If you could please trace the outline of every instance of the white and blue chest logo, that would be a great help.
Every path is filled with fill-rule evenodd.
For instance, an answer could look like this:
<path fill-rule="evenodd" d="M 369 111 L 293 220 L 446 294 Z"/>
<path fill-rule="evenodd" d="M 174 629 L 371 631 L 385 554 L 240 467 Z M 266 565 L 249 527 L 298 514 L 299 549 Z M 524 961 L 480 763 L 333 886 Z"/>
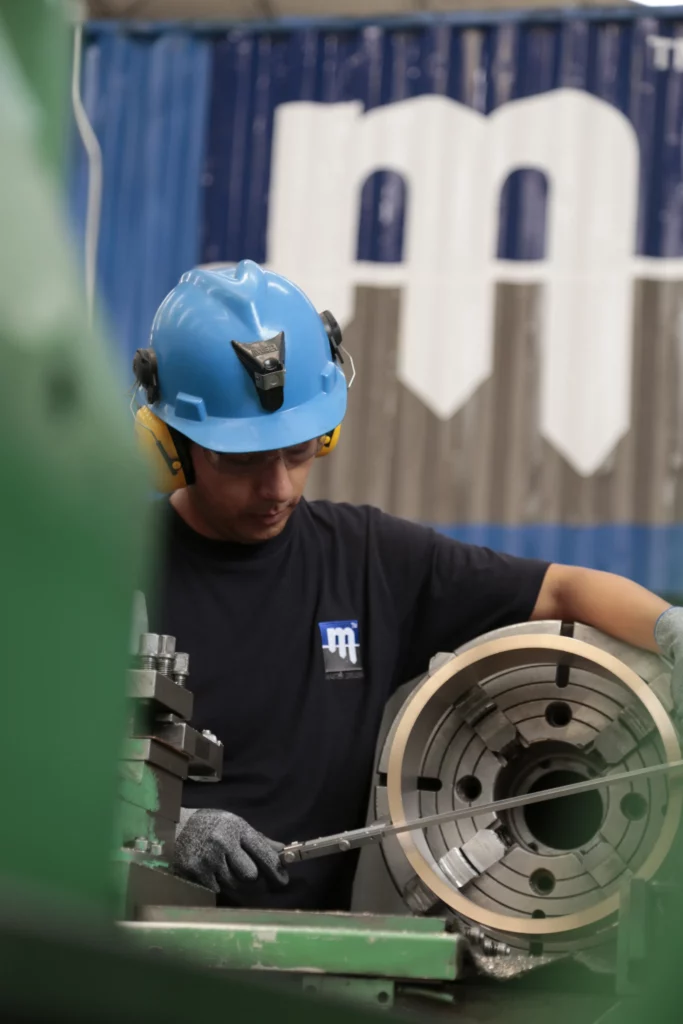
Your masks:
<path fill-rule="evenodd" d="M 363 674 L 358 621 L 354 620 L 340 620 L 335 621 L 319 623 L 326 678 L 360 678 Z"/>

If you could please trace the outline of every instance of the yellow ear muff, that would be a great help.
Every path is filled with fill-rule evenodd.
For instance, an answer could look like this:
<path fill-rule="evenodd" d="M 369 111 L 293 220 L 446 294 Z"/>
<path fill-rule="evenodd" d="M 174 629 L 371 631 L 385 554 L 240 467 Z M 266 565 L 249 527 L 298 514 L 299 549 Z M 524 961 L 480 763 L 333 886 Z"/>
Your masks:
<path fill-rule="evenodd" d="M 155 487 L 160 493 L 169 494 L 188 485 L 177 449 L 167 425 L 150 411 L 148 407 L 144 406 L 138 409 L 135 418 L 136 435 L 141 448 L 148 461 L 154 477 Z"/>
<path fill-rule="evenodd" d="M 317 456 L 319 458 L 327 456 L 334 450 L 338 443 L 341 431 L 341 423 L 328 435 L 323 435 L 323 446 Z"/>

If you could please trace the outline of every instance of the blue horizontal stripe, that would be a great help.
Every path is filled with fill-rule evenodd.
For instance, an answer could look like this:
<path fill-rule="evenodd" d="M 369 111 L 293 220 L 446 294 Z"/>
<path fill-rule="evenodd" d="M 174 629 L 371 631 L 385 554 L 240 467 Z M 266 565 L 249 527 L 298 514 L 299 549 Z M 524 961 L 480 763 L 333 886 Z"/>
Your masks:
<path fill-rule="evenodd" d="M 435 527 L 438 531 L 463 542 L 486 546 L 495 550 L 519 556 L 588 567 L 624 575 L 658 593 L 674 599 L 683 593 L 683 523 L 656 526 L 621 524 L 610 524 L 574 526 L 555 524 L 501 525 L 475 523 Z"/>
<path fill-rule="evenodd" d="M 542 24 L 579 20 L 583 22 L 622 22 L 645 18 L 669 19 L 683 17 L 683 4 L 676 7 L 644 7 L 634 3 L 625 7 L 532 9 L 446 12 L 428 12 L 381 16 L 343 17 L 296 16 L 246 21 L 237 19 L 211 20 L 182 19 L 182 30 L 196 34 L 218 34 L 235 29 L 245 32 L 268 33 L 316 30 L 338 32 L 351 31 L 375 26 L 392 30 L 415 29 L 445 24 L 460 28 L 508 24 Z M 178 30 L 179 21 L 132 21 L 114 19 L 89 21 L 86 32 L 96 33 L 113 32 L 129 35 L 156 35 L 165 32 Z"/>

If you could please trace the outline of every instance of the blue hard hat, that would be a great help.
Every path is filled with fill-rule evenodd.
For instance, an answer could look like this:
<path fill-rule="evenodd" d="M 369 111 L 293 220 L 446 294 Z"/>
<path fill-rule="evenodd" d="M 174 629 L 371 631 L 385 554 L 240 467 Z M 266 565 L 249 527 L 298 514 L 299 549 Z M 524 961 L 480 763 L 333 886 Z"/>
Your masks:
<path fill-rule="evenodd" d="M 291 446 L 331 432 L 340 424 L 346 411 L 347 387 L 343 372 L 337 364 L 338 327 L 329 314 L 320 315 L 305 294 L 289 280 L 246 259 L 233 268 L 217 270 L 195 269 L 185 274 L 161 304 L 152 325 L 151 342 L 156 358 L 159 398 L 148 406 L 161 420 L 201 446 L 217 451 L 238 453 L 270 450 Z"/>

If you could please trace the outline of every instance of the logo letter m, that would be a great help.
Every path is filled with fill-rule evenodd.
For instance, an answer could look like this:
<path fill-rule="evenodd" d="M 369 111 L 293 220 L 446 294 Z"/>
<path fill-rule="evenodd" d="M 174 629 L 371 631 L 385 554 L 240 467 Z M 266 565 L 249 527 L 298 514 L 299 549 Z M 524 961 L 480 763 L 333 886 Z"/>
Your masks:
<path fill-rule="evenodd" d="M 333 653 L 337 652 L 341 658 L 346 659 L 348 653 L 349 661 L 353 664 L 357 664 L 357 658 L 355 638 L 353 629 L 349 627 L 335 627 L 327 629 L 327 646 L 329 651 Z"/>

